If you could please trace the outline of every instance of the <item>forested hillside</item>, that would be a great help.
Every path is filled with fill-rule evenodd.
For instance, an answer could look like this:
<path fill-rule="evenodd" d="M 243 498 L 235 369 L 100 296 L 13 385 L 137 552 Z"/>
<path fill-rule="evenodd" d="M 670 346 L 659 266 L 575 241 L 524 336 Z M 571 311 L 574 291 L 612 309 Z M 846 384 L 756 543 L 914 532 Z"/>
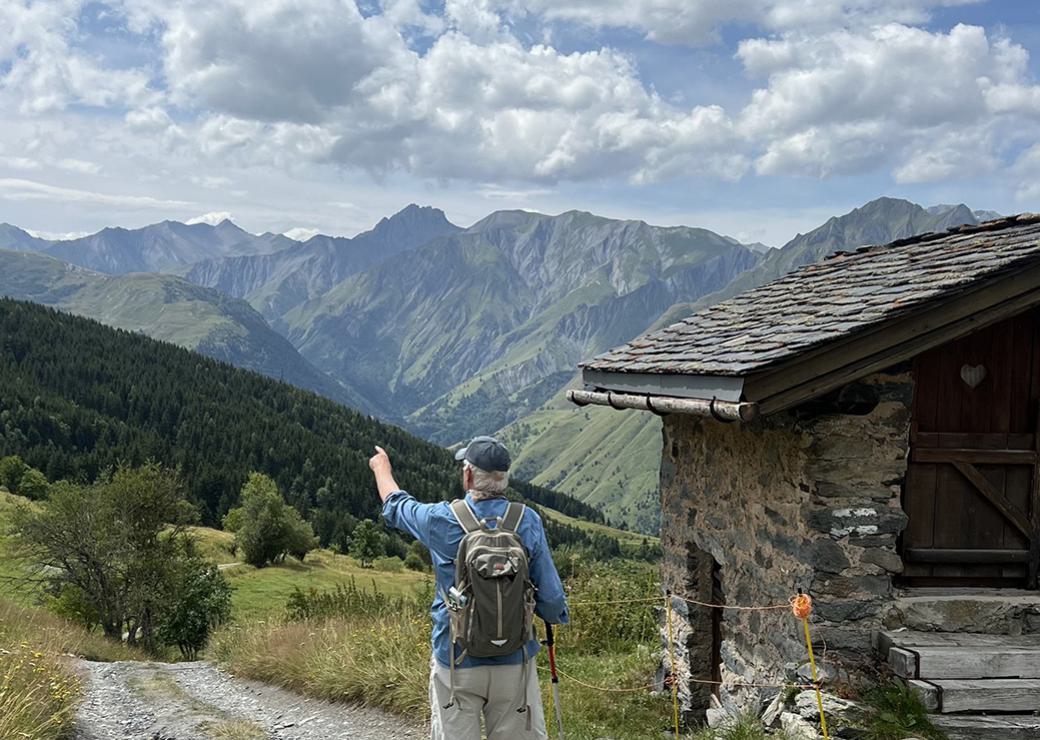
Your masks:
<path fill-rule="evenodd" d="M 0 457 L 16 453 L 51 479 L 94 480 L 101 471 L 122 462 L 136 466 L 150 459 L 180 469 L 191 499 L 199 506 L 204 524 L 213 524 L 237 502 L 238 493 L 251 470 L 262 471 L 276 480 L 287 499 L 313 523 L 324 544 L 342 539 L 360 518 L 376 518 L 379 507 L 366 461 L 377 443 L 388 449 L 400 483 L 419 498 L 430 502 L 460 494 L 459 470 L 449 451 L 313 394 L 164 343 L 30 303 L 0 299 Z M 603 521 L 602 515 L 585 504 L 537 486 L 516 482 L 513 489 L 528 500 L 594 521 Z M 589 544 L 593 536 L 574 528 L 547 522 L 551 541 Z"/>
<path fill-rule="evenodd" d="M 314 368 L 246 302 L 171 275 L 141 273 L 113 276 L 78 267 L 42 254 L 0 249 L 0 296 L 41 303 L 97 320 L 109 326 L 137 332 L 193 350 L 210 357 L 281 380 L 366 412 L 380 414 L 379 404 L 371 402 Z"/>

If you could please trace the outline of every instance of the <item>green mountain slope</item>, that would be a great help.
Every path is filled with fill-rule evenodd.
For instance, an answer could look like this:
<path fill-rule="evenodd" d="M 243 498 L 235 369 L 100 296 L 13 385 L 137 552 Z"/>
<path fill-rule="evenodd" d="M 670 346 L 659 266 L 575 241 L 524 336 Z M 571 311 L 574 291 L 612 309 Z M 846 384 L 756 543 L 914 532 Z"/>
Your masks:
<path fill-rule="evenodd" d="M 149 459 L 180 468 L 191 498 L 200 506 L 206 524 L 212 524 L 236 502 L 238 493 L 250 470 L 265 472 L 277 481 L 291 502 L 314 523 L 324 543 L 338 539 L 360 517 L 376 517 L 379 509 L 367 461 L 375 444 L 384 445 L 392 457 L 399 482 L 420 499 L 430 501 L 458 495 L 460 484 L 458 465 L 446 450 L 308 392 L 215 361 L 180 348 L 31 303 L 0 298 L 0 455 L 17 454 L 51 478 L 94 479 L 102 469 L 120 463 L 139 464 Z M 558 493 L 517 481 L 512 488 L 531 502 L 602 522 L 602 516 L 588 506 Z M 597 535 L 550 521 L 546 527 L 553 542 L 588 543 Z"/>
<path fill-rule="evenodd" d="M 702 229 L 654 227 L 639 221 L 619 221 L 574 211 L 555 216 L 502 210 L 466 230 L 390 258 L 371 269 L 352 276 L 273 322 L 317 367 L 384 404 L 411 429 L 430 439 L 447 443 L 505 425 L 547 401 L 570 375 L 576 362 L 640 332 L 680 297 L 706 295 L 756 263 L 757 255 L 734 241 Z"/>
<path fill-rule="evenodd" d="M 619 521 L 638 531 L 656 532 L 659 526 L 658 479 L 661 445 L 661 420 L 652 414 L 593 407 L 578 409 L 565 400 L 561 390 L 547 403 L 504 428 L 501 433 L 517 452 L 518 468 L 529 480 L 567 492 L 602 509 L 612 521 Z M 941 230 L 955 225 L 978 222 L 976 216 L 965 206 L 939 206 L 927 209 L 905 200 L 881 198 L 828 221 L 804 235 L 799 234 L 780 249 L 768 252 L 760 263 L 735 278 L 722 289 L 692 301 L 681 301 L 667 308 L 652 323 L 653 329 L 671 324 L 707 306 L 767 282 L 791 270 L 819 260 L 836 251 L 881 243 L 923 232 Z M 572 374 L 569 385 L 576 386 L 578 381 Z"/>
<path fill-rule="evenodd" d="M 621 523 L 637 532 L 655 533 L 659 529 L 658 478 L 662 431 L 660 418 L 652 415 L 617 411 L 601 407 L 574 408 L 561 391 L 549 402 L 499 432 L 500 437 L 510 448 L 518 451 L 514 463 L 517 474 L 535 483 L 568 492 L 605 513 L 611 521 Z"/>
<path fill-rule="evenodd" d="M 30 300 L 92 318 L 111 326 L 145 334 L 153 338 L 198 351 L 210 357 L 311 390 L 340 403 L 373 412 L 379 409 L 359 394 L 348 389 L 317 370 L 306 361 L 287 340 L 272 329 L 257 312 L 244 302 L 173 276 L 153 274 L 106 275 L 70 265 L 40 254 L 0 250 L 0 296 Z"/>

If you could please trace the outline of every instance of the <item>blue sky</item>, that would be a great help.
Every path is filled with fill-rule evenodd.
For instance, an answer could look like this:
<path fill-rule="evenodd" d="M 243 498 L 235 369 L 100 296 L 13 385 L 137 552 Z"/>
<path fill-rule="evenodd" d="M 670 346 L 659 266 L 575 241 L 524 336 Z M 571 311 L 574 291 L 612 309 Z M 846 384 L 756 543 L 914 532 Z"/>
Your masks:
<path fill-rule="evenodd" d="M 958 202 L 1008 213 L 1040 209 L 1040 12 L 1034 2 L 947 0 L 378 0 L 226 0 L 216 3 L 199 0 L 8 0 L 0 10 L 0 219 L 48 235 L 88 232 L 106 225 L 138 226 L 164 219 L 231 218 L 249 230 L 353 234 L 410 202 L 439 206 L 464 226 L 499 208 L 524 208 L 553 213 L 575 208 L 663 224 L 684 223 L 774 245 L 879 195 L 901 196 L 923 203 Z"/>

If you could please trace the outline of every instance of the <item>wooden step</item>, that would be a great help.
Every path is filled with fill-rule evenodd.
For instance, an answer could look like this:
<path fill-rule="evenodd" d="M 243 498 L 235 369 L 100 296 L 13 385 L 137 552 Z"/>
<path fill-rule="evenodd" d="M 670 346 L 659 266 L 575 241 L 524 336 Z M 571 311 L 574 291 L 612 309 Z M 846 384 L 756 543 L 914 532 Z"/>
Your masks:
<path fill-rule="evenodd" d="M 1040 679 L 954 679 L 926 680 L 916 679 L 908 682 L 930 711 L 943 713 L 976 712 L 1031 712 L 1040 710 Z"/>
<path fill-rule="evenodd" d="M 876 638 L 879 652 L 896 674 L 909 679 L 926 679 L 1040 678 L 1040 636 L 1032 635 L 1014 637 L 1001 635 L 911 632 L 882 632 Z"/>
<path fill-rule="evenodd" d="M 931 719 L 936 727 L 946 733 L 948 740 L 1035 740 L 1040 737 L 1040 717 L 1029 715 L 976 716 L 966 715 L 937 715 Z"/>

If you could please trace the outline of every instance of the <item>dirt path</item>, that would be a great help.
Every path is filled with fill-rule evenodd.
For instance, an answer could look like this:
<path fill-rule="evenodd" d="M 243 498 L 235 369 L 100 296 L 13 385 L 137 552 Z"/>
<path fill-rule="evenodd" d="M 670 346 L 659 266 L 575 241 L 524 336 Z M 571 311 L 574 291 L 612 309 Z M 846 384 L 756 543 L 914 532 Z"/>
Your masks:
<path fill-rule="evenodd" d="M 340 738 L 363 740 L 424 737 L 424 729 L 377 710 L 329 703 L 303 697 L 275 687 L 236 678 L 204 662 L 174 664 L 129 662 L 101 663 L 79 661 L 85 684 L 85 696 L 77 716 L 76 740 L 325 740 Z"/>

